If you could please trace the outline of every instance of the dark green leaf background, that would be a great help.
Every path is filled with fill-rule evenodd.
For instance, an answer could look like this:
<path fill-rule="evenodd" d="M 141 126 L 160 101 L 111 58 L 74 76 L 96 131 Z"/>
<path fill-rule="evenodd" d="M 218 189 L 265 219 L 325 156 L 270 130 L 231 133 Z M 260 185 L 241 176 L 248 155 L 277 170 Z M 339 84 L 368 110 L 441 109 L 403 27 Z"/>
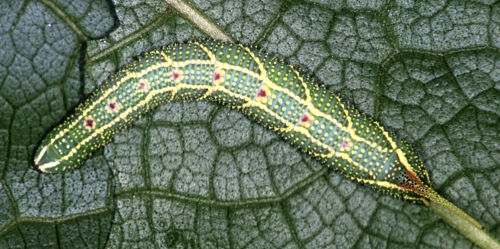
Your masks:
<path fill-rule="evenodd" d="M 0 4 L 0 248 L 257 248 L 474 248 L 473 244 L 443 222 L 427 208 L 380 195 L 325 168 L 285 143 L 274 134 L 252 123 L 239 113 L 208 103 L 181 102 L 164 105 L 118 136 L 80 169 L 65 174 L 43 175 L 32 169 L 33 152 L 42 137 L 63 119 L 75 105 L 116 70 L 144 52 L 163 45 L 206 36 L 161 0 L 118 1 L 2 0 Z M 258 46 L 306 71 L 414 144 L 426 161 L 435 189 L 477 219 L 500 240 L 500 5 L 492 0 L 460 1 L 311 0 L 307 1 L 251 0 L 192 0 L 190 4 L 209 17 L 219 27 L 238 41 Z"/>

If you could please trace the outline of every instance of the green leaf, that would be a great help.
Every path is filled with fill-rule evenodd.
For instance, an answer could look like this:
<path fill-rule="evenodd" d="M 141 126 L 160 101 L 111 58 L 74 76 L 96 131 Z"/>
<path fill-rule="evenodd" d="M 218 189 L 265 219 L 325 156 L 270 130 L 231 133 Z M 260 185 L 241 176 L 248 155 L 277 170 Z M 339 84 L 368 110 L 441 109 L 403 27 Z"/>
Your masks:
<path fill-rule="evenodd" d="M 0 248 L 53 248 L 57 246 L 76 248 L 95 248 L 104 246 L 112 217 L 112 180 L 107 163 L 102 155 L 91 158 L 81 170 L 62 175 L 43 175 L 34 170 L 32 164 L 33 151 L 43 136 L 64 117 L 83 97 L 81 93 L 81 79 L 82 41 L 104 36 L 114 23 L 109 7 L 105 1 L 80 1 L 71 3 L 42 1 L 1 1 L 0 7 L 0 175 Z"/>
<path fill-rule="evenodd" d="M 344 178 L 294 149 L 274 134 L 251 122 L 240 113 L 205 102 L 182 102 L 165 104 L 121 134 L 77 171 L 58 175 L 41 174 L 32 169 L 33 151 L 44 135 L 70 113 L 73 107 L 114 72 L 140 54 L 159 46 L 207 36 L 189 16 L 181 15 L 163 1 L 121 1 L 110 6 L 106 1 L 8 1 L 0 3 L 0 248 L 103 248 L 133 247 L 222 248 L 312 248 L 327 247 L 350 248 L 468 248 L 476 246 L 426 208 L 382 195 Z M 188 3 L 235 40 L 260 47 L 302 69 L 413 144 L 424 158 L 435 189 L 480 222 L 498 241 L 500 233 L 500 4 L 493 1 L 333 1 L 329 0 L 291 1 L 194 0 Z"/>

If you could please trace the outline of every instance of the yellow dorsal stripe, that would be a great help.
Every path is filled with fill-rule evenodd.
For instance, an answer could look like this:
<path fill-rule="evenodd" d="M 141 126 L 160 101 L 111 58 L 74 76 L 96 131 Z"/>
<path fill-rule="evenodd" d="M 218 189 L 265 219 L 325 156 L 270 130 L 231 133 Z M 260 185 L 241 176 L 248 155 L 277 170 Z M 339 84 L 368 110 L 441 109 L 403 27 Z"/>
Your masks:
<path fill-rule="evenodd" d="M 305 102 L 307 103 L 311 103 L 312 101 L 312 96 L 311 96 L 309 87 L 305 81 L 304 81 L 302 76 L 299 73 L 299 72 L 293 69 L 292 66 L 290 66 L 292 70 L 297 77 L 298 79 L 301 83 L 305 91 L 306 98 Z M 307 107 L 309 108 L 310 106 L 308 105 Z M 314 106 L 311 107 L 314 108 Z"/>
<path fill-rule="evenodd" d="M 296 95 L 296 94 L 285 88 L 277 85 L 273 82 L 267 77 L 267 72 L 264 67 L 264 65 L 255 55 L 249 48 L 241 47 L 247 51 L 254 60 L 255 63 L 259 66 L 260 74 L 258 74 L 250 70 L 238 66 L 223 64 L 225 69 L 230 69 L 238 71 L 247 74 L 251 77 L 257 78 L 264 83 L 265 86 L 271 89 L 279 91 L 289 96 L 299 103 L 306 106 L 310 113 L 316 116 L 324 118 L 332 123 L 343 131 L 349 134 L 353 140 L 364 143 L 378 151 L 383 151 L 383 148 L 375 143 L 373 143 L 357 135 L 352 129 L 353 123 L 349 114 L 340 100 L 341 99 L 335 96 L 346 117 L 347 123 L 348 123 L 347 128 L 330 115 L 322 112 L 313 105 L 311 103 L 311 96 L 310 91 L 305 81 L 304 83 L 302 76 L 301 78 L 298 72 L 292 68 L 292 71 L 297 75 L 299 80 L 304 88 L 306 95 L 306 100 L 303 99 Z"/>
<path fill-rule="evenodd" d="M 72 156 L 85 144 L 114 125 L 122 119 L 125 120 L 129 114 L 150 102 L 153 97 L 159 94 L 167 92 L 173 92 L 173 95 L 180 90 L 186 89 L 201 90 L 206 90 L 213 89 L 211 91 L 218 90 L 230 95 L 233 97 L 242 99 L 266 112 L 270 115 L 278 119 L 288 127 L 292 127 L 295 125 L 281 117 L 281 116 L 270 110 L 264 104 L 254 101 L 246 96 L 232 92 L 222 87 L 217 87 L 198 85 L 192 85 L 181 83 L 173 86 L 150 91 L 146 97 L 135 106 L 130 108 L 119 114 L 120 115 L 105 125 L 95 130 L 83 140 L 71 149 L 71 151 L 63 157 L 58 160 L 62 161 L 68 159 Z M 329 145 L 325 144 L 311 136 L 311 135 L 304 127 L 295 127 L 295 131 L 302 134 L 312 141 L 311 142 L 329 151 L 328 154 L 313 153 L 314 156 L 325 158 L 330 158 L 336 156 L 348 161 L 362 170 L 368 172 L 366 168 L 365 168 L 355 161 L 345 153 L 337 152 Z"/>
<path fill-rule="evenodd" d="M 130 72 L 125 76 L 121 79 L 112 87 L 106 90 L 99 98 L 83 111 L 79 118 L 73 121 L 66 129 L 62 130 L 53 138 L 51 140 L 48 144 L 51 144 L 58 139 L 64 136 L 70 130 L 80 123 L 83 118 L 87 116 L 90 111 L 96 106 L 101 103 L 111 94 L 124 83 L 131 79 L 140 78 L 154 70 L 156 70 L 159 68 L 168 67 L 171 65 L 167 63 L 157 63 L 138 72 Z"/>
<path fill-rule="evenodd" d="M 391 146 L 393 150 L 395 150 L 399 159 L 399 160 L 408 171 L 415 173 L 414 169 L 409 163 L 405 154 L 401 149 L 402 148 L 398 148 L 396 143 L 394 141 L 389 135 L 388 132 L 383 129 L 384 128 L 377 124 L 376 122 L 376 125 L 382 132 L 384 136 Z"/>
<path fill-rule="evenodd" d="M 385 189 L 394 189 L 402 191 L 409 191 L 401 187 L 396 184 L 385 181 L 377 180 L 361 179 L 360 177 L 359 181 L 363 183 L 380 186 L 381 187 Z"/>
<path fill-rule="evenodd" d="M 210 60 L 212 63 L 216 63 L 217 62 L 216 57 L 216 55 L 206 47 L 198 42 L 197 43 L 196 41 L 192 43 L 194 44 L 202 49 L 210 59 Z"/>
<path fill-rule="evenodd" d="M 229 70 L 233 70 L 248 75 L 249 77 L 256 78 L 262 82 L 266 87 L 283 93 L 289 96 L 299 103 L 305 106 L 311 114 L 328 120 L 344 132 L 348 133 L 353 140 L 364 143 L 378 151 L 383 151 L 382 147 L 359 136 L 352 130 L 353 123 L 347 111 L 339 98 L 335 94 L 335 97 L 344 113 L 348 124 L 347 128 L 330 115 L 322 112 L 313 105 L 311 104 L 312 100 L 309 87 L 297 71 L 292 68 L 292 70 L 297 76 L 303 87 L 304 87 L 306 98 L 305 100 L 295 94 L 288 89 L 277 85 L 268 78 L 264 65 L 260 60 L 249 48 L 239 44 L 240 48 L 245 50 L 259 67 L 260 74 L 243 67 L 218 62 L 215 54 L 206 47 L 198 42 L 192 42 L 202 49 L 210 59 L 210 63 L 214 63 L 216 69 Z M 212 93 L 213 89 L 211 89 L 200 99 L 205 99 Z M 189 60 L 184 62 L 188 64 Z M 180 63 L 178 66 L 181 67 Z"/>
<path fill-rule="evenodd" d="M 95 130 L 88 136 L 71 149 L 70 152 L 63 157 L 59 159 L 61 161 L 69 159 L 72 156 L 84 145 L 107 129 L 108 129 L 114 125 L 122 119 L 127 119 L 128 115 L 136 110 L 141 107 L 147 105 L 152 98 L 157 95 L 166 92 L 170 91 L 175 94 L 178 90 L 183 89 L 205 89 L 211 86 L 207 86 L 187 85 L 190 87 L 183 87 L 183 84 L 179 84 L 179 85 L 171 87 L 155 90 L 150 91 L 144 100 L 140 101 L 137 105 L 127 109 L 123 112 L 119 114 L 119 116 L 115 118 L 111 121 L 105 125 Z"/>
<path fill-rule="evenodd" d="M 73 128 L 80 123 L 83 118 L 87 116 L 90 111 L 96 106 L 101 103 L 111 94 L 124 83 L 132 79 L 137 79 L 141 78 L 145 75 L 150 73 L 155 70 L 162 68 L 175 67 L 184 67 L 188 65 L 210 65 L 213 63 L 211 61 L 203 60 L 192 60 L 186 61 L 174 62 L 170 59 L 167 60 L 167 62 L 163 62 L 155 64 L 138 72 L 130 72 L 125 76 L 117 83 L 112 87 L 108 89 L 93 103 L 83 111 L 79 118 L 75 120 L 65 129 L 60 131 L 49 143 L 50 144 L 64 136 L 65 136 L 68 131 Z M 166 58 L 171 58 L 167 56 Z"/>

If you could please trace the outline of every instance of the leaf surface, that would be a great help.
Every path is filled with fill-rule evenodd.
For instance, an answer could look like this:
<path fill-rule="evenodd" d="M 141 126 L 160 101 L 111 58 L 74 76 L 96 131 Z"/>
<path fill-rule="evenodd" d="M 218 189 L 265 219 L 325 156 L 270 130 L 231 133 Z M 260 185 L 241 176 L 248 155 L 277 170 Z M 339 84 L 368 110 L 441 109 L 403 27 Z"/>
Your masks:
<path fill-rule="evenodd" d="M 352 182 L 297 151 L 274 134 L 251 122 L 240 113 L 206 102 L 181 102 L 164 105 L 115 137 L 114 141 L 73 172 L 56 175 L 44 175 L 32 170 L 32 155 L 41 138 L 70 113 L 76 104 L 117 70 L 140 54 L 163 45 L 204 37 L 204 33 L 162 1 L 120 1 L 110 4 L 105 1 L 2 1 L 0 5 L 0 248 L 103 248 L 166 248 L 469 248 L 476 247 L 426 208 L 381 195 L 364 186 Z M 256 45 L 308 73 L 413 144 L 424 158 L 435 188 L 443 195 L 478 220 L 495 238 L 500 239 L 500 28 L 500 4 L 493 1 L 358 1 L 192 0 L 191 4 L 233 38 L 248 45 Z"/>

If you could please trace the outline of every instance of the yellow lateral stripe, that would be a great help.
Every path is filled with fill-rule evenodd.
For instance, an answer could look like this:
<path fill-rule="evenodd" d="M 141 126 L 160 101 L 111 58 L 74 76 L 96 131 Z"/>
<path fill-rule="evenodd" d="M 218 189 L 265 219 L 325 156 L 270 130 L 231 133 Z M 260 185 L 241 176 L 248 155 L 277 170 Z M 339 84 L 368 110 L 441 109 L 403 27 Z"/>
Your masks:
<path fill-rule="evenodd" d="M 71 123 L 66 129 L 60 131 L 48 144 L 51 144 L 58 139 L 64 136 L 68 131 L 76 126 L 81 120 L 84 117 L 97 105 L 101 103 L 106 98 L 119 87 L 128 80 L 140 78 L 147 74 L 151 73 L 152 71 L 157 70 L 162 68 L 175 67 L 185 67 L 189 65 L 212 65 L 212 62 L 207 60 L 196 60 L 176 61 L 172 61 L 171 59 L 166 62 L 161 62 L 150 66 L 138 72 L 126 72 L 126 76 L 121 79 L 116 85 L 111 88 L 107 89 L 99 99 L 95 101 L 92 105 L 85 109 L 80 116 L 80 118 Z M 166 58 L 171 58 L 167 56 Z"/>
<path fill-rule="evenodd" d="M 196 41 L 192 43 L 194 44 L 202 49 L 214 64 L 215 63 L 217 62 L 216 57 L 216 55 L 205 46 Z"/>
<path fill-rule="evenodd" d="M 245 49 L 254 60 L 254 61 L 259 67 L 260 72 L 261 70 L 260 76 L 256 73 L 245 68 L 229 64 L 229 66 L 223 63 L 220 63 L 226 68 L 245 73 L 252 77 L 257 78 L 264 83 L 265 86 L 270 88 L 281 92 L 287 95 L 306 107 L 306 109 L 314 115 L 324 118 L 332 123 L 343 131 L 349 134 L 353 140 L 364 143 L 380 152 L 384 150 L 377 144 L 369 141 L 357 135 L 352 129 L 353 123 L 349 114 L 346 110 L 343 104 L 337 96 L 336 97 L 345 115 L 348 124 L 347 128 L 330 115 L 322 112 L 313 105 L 311 103 L 311 97 L 309 88 L 307 86 L 306 82 L 304 82 L 302 77 L 300 77 L 298 72 L 292 68 L 292 71 L 297 75 L 299 80 L 303 86 L 305 90 L 306 96 L 306 100 L 302 99 L 294 93 L 287 89 L 277 85 L 273 82 L 267 77 L 267 73 L 262 62 L 255 55 L 249 48 L 239 45 Z"/>
<path fill-rule="evenodd" d="M 153 97 L 164 92 L 172 91 L 174 94 L 180 90 L 184 89 L 209 90 L 213 86 L 191 85 L 182 83 L 175 86 L 150 91 L 144 100 L 140 101 L 136 106 L 130 108 L 119 114 L 119 116 L 107 124 L 97 129 L 78 144 L 72 148 L 70 152 L 60 159 L 60 161 L 67 160 L 72 156 L 85 144 L 94 138 L 98 135 L 103 133 L 103 131 L 111 127 L 122 119 L 126 119 L 129 114 L 150 102 Z M 311 136 L 307 129 L 300 127 L 295 127 L 295 130 L 310 139 L 312 143 L 314 143 L 330 152 L 329 154 L 314 153 L 315 156 L 326 158 L 330 158 L 334 156 L 338 156 L 343 159 L 367 172 L 367 170 L 356 162 L 345 153 L 337 153 L 333 148 L 326 144 L 325 144 Z M 289 127 L 293 127 L 293 124 L 285 120 L 279 115 L 270 110 L 263 104 L 255 101 L 243 95 L 234 93 L 222 87 L 218 87 L 212 90 L 219 90 L 232 96 L 253 103 L 253 106 L 256 106 L 270 115 L 278 119 Z"/>
<path fill-rule="evenodd" d="M 416 173 L 413 168 L 409 163 L 404 153 L 401 149 L 402 148 L 398 148 L 397 145 L 389 135 L 387 131 L 385 131 L 377 122 L 376 125 L 382 132 L 384 136 L 387 140 L 391 146 L 396 152 L 400 161 L 407 170 L 416 174 Z"/>
<path fill-rule="evenodd" d="M 408 190 L 401 187 L 393 183 L 391 183 L 386 181 L 382 181 L 363 179 L 359 179 L 360 182 L 368 184 L 376 185 L 382 187 L 382 188 L 393 189 L 405 192 L 408 191 Z M 425 203 L 428 203 L 429 201 L 423 197 L 414 197 L 406 195 L 402 195 L 403 198 L 408 200 L 421 201 Z"/>
<path fill-rule="evenodd" d="M 159 68 L 167 67 L 171 66 L 167 63 L 158 63 L 144 69 L 139 72 L 127 72 L 127 75 L 118 81 L 116 85 L 108 89 L 100 96 L 98 100 L 91 104 L 87 109 L 83 110 L 81 115 L 78 116 L 81 117 L 77 119 L 73 122 L 65 129 L 61 130 L 54 138 L 52 138 L 48 144 L 52 144 L 56 140 L 60 138 L 65 135 L 68 131 L 76 126 L 83 118 L 87 116 L 90 111 L 97 105 L 103 102 L 104 98 L 105 99 L 119 87 L 124 83 L 131 79 L 140 78 L 146 74 L 150 73 L 150 72 Z"/>
<path fill-rule="evenodd" d="M 250 77 L 255 78 L 263 82 L 265 86 L 287 95 L 306 107 L 313 115 L 324 118 L 332 123 L 340 129 L 350 135 L 352 139 L 365 143 L 371 147 L 380 150 L 379 146 L 356 135 L 350 128 L 353 125 L 347 112 L 348 124 L 347 128 L 341 124 L 332 116 L 322 112 L 314 107 L 311 103 L 312 100 L 309 88 L 297 71 L 292 69 L 305 89 L 306 95 L 306 101 L 287 89 L 276 84 L 269 79 L 263 63 L 259 60 L 251 50 L 242 46 L 254 60 L 259 67 L 260 75 L 255 72 L 239 66 L 218 62 L 214 53 L 210 51 L 207 47 L 195 42 L 206 54 L 210 60 L 205 60 L 199 59 L 180 61 L 172 61 L 171 57 L 162 52 L 161 54 L 166 62 L 161 62 L 150 66 L 138 72 L 129 72 L 111 88 L 106 90 L 100 98 L 90 106 L 84 110 L 81 117 L 85 117 L 88 113 L 119 87 L 129 80 L 139 78 L 158 69 L 171 67 L 176 68 L 182 68 L 191 65 L 215 65 L 215 67 L 227 70 L 234 70 L 238 72 L 246 74 Z M 248 105 L 257 107 L 287 125 L 288 128 L 281 129 L 286 132 L 293 130 L 304 135 L 313 143 L 330 152 L 327 154 L 314 153 L 316 156 L 324 158 L 339 157 L 355 165 L 364 171 L 368 172 L 365 168 L 360 165 L 345 153 L 336 152 L 333 148 L 311 136 L 307 129 L 296 126 L 267 108 L 264 104 L 253 101 L 245 96 L 231 92 L 225 88 L 206 86 L 194 86 L 183 84 L 179 85 L 151 91 L 144 100 L 134 107 L 132 107 L 119 114 L 119 116 L 104 126 L 96 130 L 72 149 L 62 160 L 69 158 L 83 145 L 100 134 L 106 129 L 117 123 L 120 119 L 126 119 L 129 114 L 147 102 L 156 95 L 167 91 L 171 91 L 175 93 L 181 89 L 203 89 L 210 93 L 216 90 L 220 90 L 234 97 L 246 100 Z M 55 137 L 51 143 L 60 138 L 66 132 L 78 124 L 81 119 L 77 119 Z M 339 102 L 344 112 L 346 111 L 341 102 Z"/>
<path fill-rule="evenodd" d="M 297 126 L 294 124 L 289 122 L 271 110 L 269 110 L 267 106 L 245 96 L 240 94 L 234 93 L 222 87 L 216 87 L 218 88 L 213 90 L 220 90 L 234 97 L 242 99 L 246 101 L 247 106 L 254 106 L 259 108 L 270 115 L 279 120 L 288 127 L 279 129 L 286 132 L 293 130 L 307 137 L 313 143 L 331 152 L 327 154 L 313 153 L 315 156 L 323 158 L 331 158 L 335 156 L 343 159 L 354 165 L 364 171 L 369 173 L 369 171 L 346 154 L 344 153 L 338 152 L 330 146 L 318 140 L 311 135 L 308 130 L 303 127 Z"/>
<path fill-rule="evenodd" d="M 364 143 L 371 147 L 383 152 L 383 148 L 377 144 L 360 137 L 351 129 L 352 125 L 352 121 L 339 98 L 335 95 L 337 99 L 347 118 L 348 126 L 347 128 L 330 115 L 322 112 L 313 105 L 311 105 L 310 94 L 308 87 L 306 90 L 306 98 L 309 98 L 309 101 L 303 99 L 288 89 L 277 85 L 273 82 L 265 75 L 259 75 L 255 72 L 243 67 L 233 65 L 226 63 L 217 62 L 218 68 L 225 70 L 232 70 L 246 74 L 250 77 L 255 78 L 265 83 L 265 86 L 269 88 L 287 95 L 308 108 L 308 111 L 314 115 L 325 119 L 332 123 L 344 132 L 348 133 L 353 140 Z M 189 59 L 188 61 L 176 62 L 172 62 L 172 66 L 180 67 L 184 67 L 191 64 Z M 215 55 L 202 45 L 199 46 L 208 53 L 207 56 L 215 58 Z M 199 60 L 193 60 L 194 64 L 209 64 L 212 62 Z M 216 89 L 209 89 L 206 94 L 199 99 L 205 99 Z M 301 77 L 299 79 L 303 85 L 306 84 Z M 254 61 L 257 63 L 262 64 L 260 61 Z M 263 66 L 261 68 L 266 72 Z M 308 91 L 309 93 L 309 97 L 307 97 Z M 252 52 L 251 56 L 254 56 Z"/>
<path fill-rule="evenodd" d="M 58 161 L 66 160 L 75 154 L 79 148 L 94 138 L 98 135 L 103 133 L 103 131 L 109 128 L 118 122 L 122 119 L 126 119 L 129 114 L 136 110 L 140 107 L 147 105 L 152 98 L 158 94 L 166 92 L 171 91 L 175 94 L 177 92 L 182 89 L 205 89 L 212 86 L 208 86 L 186 85 L 190 87 L 183 88 L 184 84 L 179 84 L 178 86 L 172 87 L 168 87 L 156 90 L 152 90 L 146 97 L 145 99 L 141 101 L 135 106 L 131 107 L 127 109 L 121 113 L 114 119 L 105 125 L 99 128 L 94 131 L 88 136 L 83 140 L 71 149 L 72 150 Z"/>
<path fill-rule="evenodd" d="M 393 189 L 405 192 L 408 191 L 408 190 L 401 187 L 393 183 L 392 183 L 385 181 L 381 181 L 364 179 L 360 179 L 360 182 L 368 184 L 380 186 L 380 187 L 389 189 Z M 409 196 L 405 194 L 406 195 L 402 195 L 403 198 L 408 200 L 421 201 L 425 203 L 428 203 L 428 200 L 423 197 L 415 197 Z"/>
<path fill-rule="evenodd" d="M 311 103 L 312 101 L 312 97 L 310 93 L 310 90 L 307 84 L 303 79 L 303 78 L 299 73 L 299 72 L 292 68 L 294 67 L 290 66 L 292 70 L 297 77 L 299 81 L 300 81 L 302 85 L 305 90 L 306 99 L 305 102 L 307 103 Z M 307 106 L 308 108 L 309 110 L 309 106 Z M 311 107 L 314 108 L 314 107 L 315 106 Z"/>
<path fill-rule="evenodd" d="M 351 130 L 347 129 L 335 119 L 329 115 L 322 112 L 314 107 L 310 102 L 299 97 L 289 90 L 275 84 L 267 78 L 267 73 L 263 65 L 248 48 L 243 47 L 255 61 L 259 65 L 259 69 L 263 72 L 259 76 L 254 72 L 245 68 L 224 63 L 214 63 L 221 66 L 222 69 L 230 69 L 247 74 L 262 81 L 269 87 L 289 96 L 294 99 L 299 103 L 305 105 L 313 115 L 325 118 L 339 128 L 350 135 L 353 139 L 364 143 L 374 148 L 381 149 L 376 145 L 358 136 Z M 211 65 L 216 59 L 215 54 L 199 43 L 195 42 L 208 56 L 211 60 L 198 60 L 172 61 L 170 56 L 162 55 L 167 62 L 161 62 L 153 65 L 138 72 L 130 72 L 112 87 L 105 91 L 101 97 L 89 107 L 85 109 L 80 117 L 85 117 L 94 107 L 100 103 L 125 82 L 131 79 L 136 79 L 161 68 L 165 68 L 170 66 L 178 68 L 190 65 L 198 65 L 202 64 Z M 68 128 L 64 129 L 49 142 L 49 144 L 53 142 L 61 137 L 72 128 L 78 124 L 81 120 L 81 118 L 71 123 Z M 329 146 L 319 141 L 317 141 L 306 131 L 301 131 L 299 127 L 296 131 L 306 136 L 320 146 L 326 149 L 331 150 Z M 259 103 L 259 108 L 292 127 L 296 125 L 289 125 L 287 121 L 281 118 L 280 116 L 269 110 L 263 105 Z M 216 89 L 208 88 L 209 93 Z M 303 79 L 299 76 L 299 80 L 304 84 Z M 247 100 L 248 103 L 252 103 L 254 100 Z M 306 93 L 306 98 L 310 98 L 310 92 L 308 96 Z M 347 127 L 352 126 L 352 120 Z M 322 157 L 331 157 L 328 155 L 322 155 Z M 123 112 L 120 117 L 125 118 L 128 114 L 123 117 Z M 309 89 L 304 85 L 307 93 Z M 231 91 L 226 93 L 234 95 Z M 66 156 L 70 157 L 72 153 Z M 401 150 L 398 154 L 400 157 Z M 353 162 L 352 159 L 347 160 Z M 348 114 L 345 116 L 349 118 Z M 78 145 L 74 147 L 79 148 Z M 240 98 L 245 96 L 239 96 Z"/>
<path fill-rule="evenodd" d="M 297 76 L 305 90 L 306 100 L 304 100 L 288 89 L 279 86 L 270 80 L 267 76 L 267 72 L 263 64 L 248 47 L 238 44 L 239 47 L 245 50 L 259 67 L 260 75 L 253 71 L 239 66 L 218 62 L 215 54 L 206 47 L 198 42 L 192 43 L 201 48 L 215 65 L 215 68 L 219 68 L 227 70 L 234 70 L 238 72 L 246 74 L 250 77 L 259 79 L 265 86 L 278 91 L 289 96 L 302 105 L 306 106 L 306 109 L 314 115 L 321 117 L 329 121 L 343 131 L 349 134 L 353 140 L 364 143 L 378 151 L 384 150 L 377 144 L 369 141 L 357 135 L 352 129 L 353 124 L 348 112 L 347 112 L 339 98 L 335 94 L 340 106 L 345 114 L 348 124 L 347 128 L 330 115 L 322 112 L 313 105 L 311 105 L 312 98 L 311 96 L 309 87 L 297 71 L 292 68 L 292 70 Z M 208 97 L 214 89 L 210 89 L 201 99 Z"/>
<path fill-rule="evenodd" d="M 213 63 L 214 67 L 214 71 L 215 69 L 217 71 L 222 63 L 218 62 L 216 58 L 216 55 L 205 46 L 196 41 L 194 41 L 193 44 L 197 46 L 203 50 L 209 58 L 212 65 Z M 198 99 L 202 100 L 210 96 L 213 91 L 214 88 L 209 88 L 205 94 L 201 97 Z M 215 80 L 214 82 L 214 86 L 216 84 Z"/>
<path fill-rule="evenodd" d="M 379 186 L 383 188 L 392 189 L 396 189 L 402 191 L 407 191 L 406 189 L 402 188 L 396 184 L 385 181 L 376 180 L 362 179 L 358 179 L 362 182 L 365 183 Z"/>

